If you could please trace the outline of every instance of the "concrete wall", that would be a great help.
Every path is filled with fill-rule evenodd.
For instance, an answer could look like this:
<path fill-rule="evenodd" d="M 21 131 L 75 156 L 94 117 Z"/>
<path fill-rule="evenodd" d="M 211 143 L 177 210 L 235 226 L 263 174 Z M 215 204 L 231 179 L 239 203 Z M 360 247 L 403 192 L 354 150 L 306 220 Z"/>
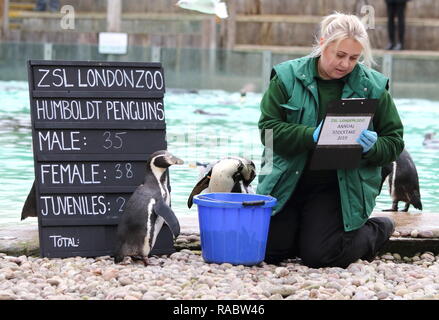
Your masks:
<path fill-rule="evenodd" d="M 331 13 L 335 10 L 362 16 L 361 9 L 364 5 L 371 5 L 375 14 L 375 27 L 368 30 L 374 48 L 384 48 L 387 43 L 387 24 L 385 0 L 306 0 L 233 0 L 236 4 L 236 38 L 234 43 L 238 45 L 289 46 L 309 46 L 313 43 L 321 17 Z M 122 31 L 129 34 L 129 40 L 131 45 L 173 47 L 206 47 L 210 37 L 214 37 L 215 47 L 226 47 L 231 26 L 235 24 L 228 21 L 217 22 L 213 29 L 208 23 L 211 16 L 175 7 L 176 0 L 145 1 L 133 0 L 122 0 Z M 52 14 L 18 15 L 10 19 L 14 26 L 5 39 L 9 41 L 23 41 L 96 44 L 98 31 L 106 31 L 106 0 L 62 0 L 61 4 L 73 5 L 76 13 L 75 30 L 62 30 L 59 25 L 60 17 Z M 414 0 L 408 2 L 406 26 L 406 49 L 439 51 L 439 0 Z"/>
<path fill-rule="evenodd" d="M 386 17 L 386 6 L 384 0 L 223 0 L 224 2 L 228 3 L 235 1 L 238 14 L 253 15 L 266 15 L 270 14 L 287 15 L 315 15 L 320 16 L 328 14 L 335 10 L 350 13 L 358 13 L 362 5 L 369 5 L 373 6 L 377 17 Z M 187 11 L 175 6 L 176 0 L 150 0 L 146 1 L 132 0 L 122 0 L 122 12 L 141 13 L 151 12 L 162 13 L 183 13 Z M 408 2 L 407 11 L 407 17 L 428 18 L 439 18 L 439 2 L 436 0 L 413 0 Z M 61 4 L 66 4 L 73 5 L 80 12 L 106 12 L 106 0 L 61 0 Z"/>

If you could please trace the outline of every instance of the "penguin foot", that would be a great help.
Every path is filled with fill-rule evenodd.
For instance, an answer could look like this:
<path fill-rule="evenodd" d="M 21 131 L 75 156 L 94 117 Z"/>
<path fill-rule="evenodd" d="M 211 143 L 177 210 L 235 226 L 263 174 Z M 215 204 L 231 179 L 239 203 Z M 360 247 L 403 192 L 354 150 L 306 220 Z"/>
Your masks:
<path fill-rule="evenodd" d="M 131 258 L 132 260 L 138 262 L 136 261 L 141 261 L 146 267 L 149 263 L 148 262 L 148 258 L 140 255 L 135 255 L 137 256 L 131 256 Z"/>
<path fill-rule="evenodd" d="M 123 257 L 119 257 L 114 259 L 115 264 L 126 265 L 128 265 L 132 263 L 132 260 L 130 256 L 125 256 Z"/>
<path fill-rule="evenodd" d="M 115 255 L 114 258 L 114 263 L 117 264 L 123 261 L 124 257 L 119 255 Z"/>
<path fill-rule="evenodd" d="M 129 265 L 133 263 L 133 260 L 131 256 L 127 256 L 129 257 L 125 257 L 123 262 L 120 264 L 125 265 Z"/>
<path fill-rule="evenodd" d="M 398 212 L 398 210 L 393 208 L 389 208 L 391 209 L 384 209 L 381 211 L 386 212 Z"/>

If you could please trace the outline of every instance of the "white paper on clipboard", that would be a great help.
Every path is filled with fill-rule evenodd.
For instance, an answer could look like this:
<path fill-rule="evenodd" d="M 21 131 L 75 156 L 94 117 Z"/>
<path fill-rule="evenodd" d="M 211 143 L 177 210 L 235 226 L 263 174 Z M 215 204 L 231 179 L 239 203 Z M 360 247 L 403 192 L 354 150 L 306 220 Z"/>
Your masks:
<path fill-rule="evenodd" d="M 353 145 L 357 144 L 356 139 L 358 138 L 362 131 L 368 128 L 372 115 L 363 116 L 357 115 L 355 116 L 327 116 L 322 127 L 320 135 L 318 140 L 317 145 Z"/>

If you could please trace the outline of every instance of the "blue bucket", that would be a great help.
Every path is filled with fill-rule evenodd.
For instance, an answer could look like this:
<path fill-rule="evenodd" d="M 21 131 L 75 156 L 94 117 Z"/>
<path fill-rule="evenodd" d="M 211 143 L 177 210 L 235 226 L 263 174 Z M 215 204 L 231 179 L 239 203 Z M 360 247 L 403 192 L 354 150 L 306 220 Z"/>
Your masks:
<path fill-rule="evenodd" d="M 236 265 L 254 265 L 264 261 L 270 218 L 272 213 L 272 209 L 277 203 L 276 198 L 269 196 L 252 194 L 230 193 L 209 193 L 195 196 L 193 201 L 198 205 L 198 209 L 202 255 L 204 260 L 211 263 L 230 263 Z"/>

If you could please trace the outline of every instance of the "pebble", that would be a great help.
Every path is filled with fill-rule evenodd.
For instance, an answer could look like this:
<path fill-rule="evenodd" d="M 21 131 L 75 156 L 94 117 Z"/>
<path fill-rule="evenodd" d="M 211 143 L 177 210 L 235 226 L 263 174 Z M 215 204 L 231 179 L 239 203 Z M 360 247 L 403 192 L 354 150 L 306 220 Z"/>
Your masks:
<path fill-rule="evenodd" d="M 394 260 L 395 258 L 392 254 L 388 253 L 384 255 L 383 254 L 382 259 L 389 260 Z"/>
<path fill-rule="evenodd" d="M 376 294 L 377 298 L 381 300 L 385 299 L 389 297 L 389 292 L 385 291 L 381 291 Z"/>
<path fill-rule="evenodd" d="M 429 261 L 431 262 L 435 261 L 435 257 L 434 254 L 430 253 L 431 252 L 427 252 L 423 254 L 422 254 L 420 258 L 423 260 Z"/>
<path fill-rule="evenodd" d="M 284 267 L 279 267 L 275 269 L 275 274 L 279 277 L 283 277 L 288 275 L 289 273 L 288 269 Z"/>
<path fill-rule="evenodd" d="M 425 231 L 420 231 L 418 234 L 419 237 L 424 238 L 433 238 L 434 236 L 434 235 L 433 231 L 429 230 L 423 230 Z"/>
<path fill-rule="evenodd" d="M 418 237 L 419 233 L 419 231 L 415 229 L 411 231 L 410 236 L 414 238 Z"/>
<path fill-rule="evenodd" d="M 105 256 L 94 259 L 77 257 L 61 259 L 56 258 L 52 259 L 29 256 L 13 257 L 0 253 L 0 300 L 138 300 L 182 300 L 187 299 L 266 300 L 311 300 L 384 300 L 439 299 L 439 256 L 431 252 L 421 252 L 411 257 L 402 257 L 398 254 L 386 253 L 371 262 L 359 260 L 345 268 L 308 268 L 301 263 L 300 259 L 288 260 L 277 266 L 263 262 L 257 266 L 205 263 L 199 251 L 192 251 L 185 249 L 168 256 L 158 256 L 150 257 L 148 267 L 127 257 L 122 264 L 114 264 L 112 257 Z M 187 235 L 185 239 L 192 242 L 195 238 Z"/>

